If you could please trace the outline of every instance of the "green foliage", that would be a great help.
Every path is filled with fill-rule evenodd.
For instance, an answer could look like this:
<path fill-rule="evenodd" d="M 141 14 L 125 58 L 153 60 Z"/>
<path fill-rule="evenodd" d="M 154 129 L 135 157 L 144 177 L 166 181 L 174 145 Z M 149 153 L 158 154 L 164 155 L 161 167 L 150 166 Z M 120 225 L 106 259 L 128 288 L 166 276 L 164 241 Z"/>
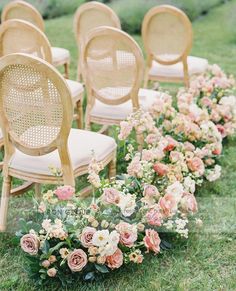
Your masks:
<path fill-rule="evenodd" d="M 149 9 L 155 6 L 165 4 L 173 5 L 181 9 L 186 12 L 190 19 L 192 20 L 196 19 L 199 15 L 205 14 L 212 8 L 224 2 L 223 0 L 209 0 L 205 1 L 193 0 L 116 0 L 111 2 L 111 6 L 121 19 L 122 28 L 129 33 L 139 33 L 141 28 L 142 21 L 145 15 Z"/>

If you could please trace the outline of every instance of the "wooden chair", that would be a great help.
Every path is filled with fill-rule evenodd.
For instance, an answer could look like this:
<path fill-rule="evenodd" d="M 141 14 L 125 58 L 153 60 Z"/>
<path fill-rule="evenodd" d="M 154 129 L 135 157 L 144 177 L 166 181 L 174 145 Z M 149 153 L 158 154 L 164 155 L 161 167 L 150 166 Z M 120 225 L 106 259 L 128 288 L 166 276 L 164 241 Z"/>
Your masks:
<path fill-rule="evenodd" d="M 149 79 L 150 80 L 169 82 L 183 82 L 188 88 L 189 84 L 189 79 L 192 75 L 201 74 L 207 69 L 208 61 L 205 59 L 189 56 L 192 46 L 192 26 L 190 21 L 184 12 L 172 6 L 166 5 L 162 5 L 153 8 L 145 15 L 142 26 L 142 37 L 147 56 L 146 70 L 145 75 L 144 87 L 147 87 Z"/>
<path fill-rule="evenodd" d="M 26 21 L 13 19 L 4 22 L 0 27 L 0 56 L 2 56 L 13 53 L 18 53 L 18 52 L 31 54 L 39 57 L 45 60 L 50 63 L 53 62 L 51 46 L 45 34 L 34 25 Z M 66 80 L 71 92 L 73 103 L 76 108 L 77 113 L 73 118 L 77 120 L 78 128 L 83 128 L 83 111 L 82 104 L 84 92 L 83 84 L 70 80 Z"/>
<path fill-rule="evenodd" d="M 38 10 L 35 7 L 28 3 L 24 1 L 13 1 L 11 2 L 5 6 L 2 12 L 1 21 L 4 22 L 11 19 L 21 19 L 29 22 L 33 24 L 39 28 L 40 30 L 44 32 L 45 27 L 44 26 L 44 22 L 42 17 Z M 65 70 L 65 77 L 69 79 L 69 69 L 70 57 L 70 53 L 67 49 L 56 47 L 52 47 L 52 61 L 53 65 L 57 67 L 63 65 Z"/>
<path fill-rule="evenodd" d="M 83 63 L 84 67 L 83 74 L 87 91 L 87 103 L 85 123 L 88 130 L 92 123 L 109 126 L 110 125 L 119 125 L 121 121 L 125 119 L 134 111 L 141 107 L 145 110 L 149 109 L 152 104 L 156 99 L 158 95 L 156 91 L 144 89 L 140 89 L 141 84 L 143 79 L 144 63 L 142 52 L 137 43 L 126 33 L 118 29 L 109 27 L 102 27 L 94 29 L 90 32 L 83 50 Z"/>
<path fill-rule="evenodd" d="M 25 54 L 11 54 L 0 59 L 0 121 L 4 138 L 5 153 L 3 171 L 3 181 L 0 214 L 0 230 L 4 231 L 6 228 L 7 212 L 11 186 L 11 179 L 13 177 L 38 183 L 58 184 L 58 180 L 66 185 L 75 186 L 75 178 L 87 173 L 93 150 L 97 160 L 105 166 L 109 164 L 109 176 L 113 177 L 115 173 L 116 149 L 116 143 L 113 138 L 93 132 L 71 128 L 73 116 L 73 109 L 71 93 L 64 79 L 52 65 L 39 58 Z M 50 165 L 58 167 L 62 170 L 62 175 L 56 178 L 49 170 Z"/>
<path fill-rule="evenodd" d="M 120 21 L 118 17 L 112 9 L 108 6 L 99 2 L 93 1 L 80 5 L 80 6 L 77 10 L 74 17 L 74 31 L 77 44 L 78 48 L 78 57 L 79 55 L 78 64 L 78 80 L 80 81 L 82 78 L 82 65 L 81 61 L 82 51 L 82 47 L 84 43 L 89 31 L 97 27 L 104 26 L 108 26 L 116 28 L 121 29 Z"/>

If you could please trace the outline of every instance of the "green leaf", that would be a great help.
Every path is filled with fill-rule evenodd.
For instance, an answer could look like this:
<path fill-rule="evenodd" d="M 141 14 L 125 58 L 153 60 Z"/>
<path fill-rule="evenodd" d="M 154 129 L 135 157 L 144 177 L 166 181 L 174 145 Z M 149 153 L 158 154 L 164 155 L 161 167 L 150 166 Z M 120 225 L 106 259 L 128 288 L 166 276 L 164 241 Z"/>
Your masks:
<path fill-rule="evenodd" d="M 95 279 L 95 273 L 93 272 L 89 272 L 84 276 L 84 280 L 87 281 L 91 281 Z"/>
<path fill-rule="evenodd" d="M 66 244 L 66 242 L 61 242 L 59 243 L 55 246 L 54 247 L 49 249 L 49 253 L 52 254 L 52 253 L 60 248 L 62 247 L 60 246 L 64 246 L 62 245 Z"/>
<path fill-rule="evenodd" d="M 101 273 L 109 273 L 109 269 L 104 265 L 101 265 L 95 264 L 95 267 L 97 270 L 98 271 Z"/>
<path fill-rule="evenodd" d="M 46 254 L 48 253 L 50 248 L 50 244 L 49 244 L 48 240 L 45 240 L 43 245 L 42 247 L 42 251 L 45 255 Z"/>

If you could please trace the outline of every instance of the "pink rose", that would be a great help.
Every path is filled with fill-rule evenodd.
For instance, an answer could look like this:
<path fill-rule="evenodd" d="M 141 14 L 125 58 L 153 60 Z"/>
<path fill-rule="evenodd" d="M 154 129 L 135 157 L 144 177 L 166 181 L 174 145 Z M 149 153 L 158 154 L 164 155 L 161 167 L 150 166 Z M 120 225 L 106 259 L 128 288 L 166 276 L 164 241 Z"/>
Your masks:
<path fill-rule="evenodd" d="M 154 209 L 154 208 L 150 210 L 146 213 L 146 217 L 148 224 L 156 226 L 161 226 L 162 222 L 162 215 L 158 209 Z"/>
<path fill-rule="evenodd" d="M 102 198 L 103 202 L 107 203 L 108 204 L 115 204 L 115 205 L 119 204 L 121 196 L 119 191 L 113 188 L 105 188 L 103 192 Z"/>
<path fill-rule="evenodd" d="M 145 185 L 143 193 L 144 196 L 152 197 L 157 196 L 159 196 L 159 192 L 157 188 L 153 185 Z"/>
<path fill-rule="evenodd" d="M 185 151 L 194 151 L 195 150 L 195 146 L 191 143 L 189 142 L 185 142 L 184 145 Z"/>
<path fill-rule="evenodd" d="M 85 252 L 81 249 L 76 249 L 68 255 L 67 259 L 69 268 L 70 268 L 72 272 L 79 272 L 86 266 L 87 262 L 87 256 Z"/>
<path fill-rule="evenodd" d="M 226 131 L 223 125 L 219 124 L 216 125 L 216 126 L 222 137 L 223 138 L 225 138 L 227 135 Z"/>
<path fill-rule="evenodd" d="M 171 162 L 175 163 L 179 161 L 182 157 L 181 155 L 182 155 L 180 152 L 176 151 L 172 151 L 170 154 L 170 158 Z"/>
<path fill-rule="evenodd" d="M 213 154 L 216 155 L 220 155 L 222 151 L 222 144 L 220 143 L 216 144 L 215 143 L 215 147 L 212 151 Z"/>
<path fill-rule="evenodd" d="M 106 258 L 106 262 L 109 268 L 113 269 L 117 269 L 121 267 L 123 263 L 123 255 L 122 251 L 118 248 L 114 254 L 110 256 L 107 256 Z"/>
<path fill-rule="evenodd" d="M 186 212 L 190 212 L 194 213 L 197 212 L 198 208 L 197 206 L 197 202 L 194 195 L 189 193 L 185 193 L 180 202 L 181 208 L 182 210 Z"/>
<path fill-rule="evenodd" d="M 128 223 L 121 221 L 116 227 L 116 229 L 120 235 L 120 243 L 128 247 L 132 247 L 137 239 L 137 227 Z"/>
<path fill-rule="evenodd" d="M 155 163 L 153 167 L 154 171 L 160 176 L 161 176 L 161 177 L 166 175 L 168 172 L 168 166 L 162 163 L 158 162 L 159 163 Z"/>
<path fill-rule="evenodd" d="M 148 144 L 152 144 L 157 143 L 158 139 L 158 135 L 154 134 L 148 134 L 145 140 Z"/>
<path fill-rule="evenodd" d="M 198 175 L 203 175 L 205 170 L 204 164 L 202 160 L 201 159 L 197 157 L 193 157 L 192 159 L 188 160 L 187 164 L 189 169 L 193 172 L 197 172 L 200 174 Z"/>
<path fill-rule="evenodd" d="M 147 252 L 152 251 L 157 254 L 158 253 L 160 252 L 160 245 L 161 241 L 159 236 L 158 234 L 155 230 L 151 229 L 147 229 L 145 233 L 144 242 L 145 245 L 147 249 Z"/>
<path fill-rule="evenodd" d="M 55 195 L 57 196 L 59 200 L 68 200 L 72 198 L 72 197 L 75 193 L 75 189 L 73 187 L 65 185 L 65 186 L 58 187 L 55 191 Z"/>
<path fill-rule="evenodd" d="M 211 99 L 207 97 L 203 97 L 201 100 L 201 104 L 204 106 L 211 107 L 213 103 Z"/>
<path fill-rule="evenodd" d="M 48 268 L 50 265 L 51 264 L 49 260 L 45 260 L 42 262 L 42 266 L 45 268 Z"/>
<path fill-rule="evenodd" d="M 30 255 L 37 255 L 39 249 L 40 243 L 40 242 L 37 236 L 33 234 L 26 234 L 21 238 L 20 243 L 22 250 Z"/>
<path fill-rule="evenodd" d="M 82 232 L 80 239 L 81 243 L 85 248 L 88 248 L 94 245 L 92 243 L 93 236 L 96 231 L 96 229 L 92 227 L 85 227 Z"/>
<path fill-rule="evenodd" d="M 165 194 L 159 201 L 159 205 L 161 209 L 162 213 L 164 216 L 169 217 L 173 215 L 177 210 L 177 202 L 175 196 L 171 193 L 167 193 L 169 194 Z"/>

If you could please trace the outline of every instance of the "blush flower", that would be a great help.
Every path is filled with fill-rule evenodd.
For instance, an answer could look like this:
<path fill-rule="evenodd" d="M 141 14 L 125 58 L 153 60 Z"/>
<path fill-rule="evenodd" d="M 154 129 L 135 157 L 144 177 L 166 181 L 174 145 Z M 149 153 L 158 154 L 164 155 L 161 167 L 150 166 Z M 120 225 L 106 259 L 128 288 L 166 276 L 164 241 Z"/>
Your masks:
<path fill-rule="evenodd" d="M 101 197 L 103 202 L 107 204 L 113 204 L 117 205 L 120 201 L 120 197 L 121 193 L 117 190 L 113 188 L 104 188 L 102 197 Z"/>
<path fill-rule="evenodd" d="M 146 213 L 146 217 L 148 224 L 155 226 L 161 226 L 162 222 L 162 217 L 163 219 L 161 212 L 157 209 L 154 208 L 150 210 Z"/>
<path fill-rule="evenodd" d="M 81 249 L 76 249 L 68 255 L 67 260 L 68 266 L 71 270 L 73 272 L 79 272 L 86 266 L 87 262 L 87 256 L 85 252 Z"/>
<path fill-rule="evenodd" d="M 112 269 L 116 269 L 120 268 L 123 264 L 123 255 L 122 251 L 118 248 L 114 254 L 110 256 L 107 256 L 106 258 L 106 262 L 109 268 Z"/>
<path fill-rule="evenodd" d="M 154 171 L 160 176 L 161 176 L 161 177 L 166 175 L 168 172 L 168 166 L 162 163 L 158 162 L 159 163 L 155 163 L 153 167 Z"/>
<path fill-rule="evenodd" d="M 157 254 L 158 253 L 160 252 L 160 245 L 161 241 L 159 236 L 158 234 L 155 230 L 151 229 L 147 229 L 145 233 L 144 242 L 145 245 L 147 249 L 147 252 L 152 251 Z"/>
<path fill-rule="evenodd" d="M 193 172 L 197 172 L 199 175 L 203 175 L 205 170 L 204 164 L 203 161 L 199 158 L 197 157 L 195 157 L 193 158 L 189 160 L 188 160 L 187 164 L 189 169 Z"/>
<path fill-rule="evenodd" d="M 197 206 L 197 202 L 195 197 L 194 195 L 189 193 L 185 193 L 180 202 L 181 209 L 185 212 L 189 212 L 193 213 L 197 212 L 198 208 Z"/>
<path fill-rule="evenodd" d="M 55 190 L 55 195 L 57 196 L 59 200 L 68 200 L 72 198 L 75 193 L 75 189 L 73 187 L 69 186 L 65 186 L 67 185 L 59 187 Z"/>
<path fill-rule="evenodd" d="M 92 227 L 85 227 L 82 232 L 80 239 L 81 243 L 85 248 L 89 248 L 89 247 L 93 246 L 92 240 L 93 238 L 93 236 L 96 231 L 96 229 Z"/>
<path fill-rule="evenodd" d="M 30 255 L 37 255 L 39 249 L 40 243 L 39 239 L 38 238 L 35 234 L 26 234 L 21 238 L 20 243 L 22 250 Z"/>
<path fill-rule="evenodd" d="M 116 229 L 120 235 L 120 243 L 128 247 L 132 247 L 136 241 L 137 239 L 137 227 L 128 223 L 121 221 L 116 227 Z"/>

